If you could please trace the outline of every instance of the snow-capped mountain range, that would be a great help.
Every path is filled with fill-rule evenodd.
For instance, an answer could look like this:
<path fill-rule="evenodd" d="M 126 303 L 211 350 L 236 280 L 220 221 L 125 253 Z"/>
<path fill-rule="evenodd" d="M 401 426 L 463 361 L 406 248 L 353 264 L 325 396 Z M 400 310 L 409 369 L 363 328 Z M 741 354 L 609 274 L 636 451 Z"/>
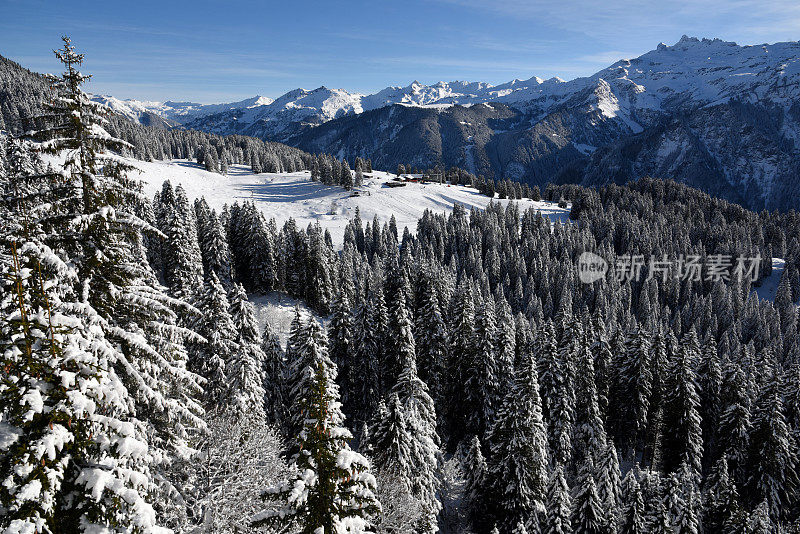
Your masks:
<path fill-rule="evenodd" d="M 257 96 L 237 102 L 218 104 L 200 104 L 192 102 L 121 100 L 108 95 L 94 95 L 93 99 L 112 108 L 115 112 L 136 120 L 148 114 L 154 114 L 176 124 L 199 124 L 216 125 L 221 133 L 226 133 L 226 122 L 235 120 L 238 128 L 260 122 L 273 122 L 273 129 L 277 134 L 288 128 L 292 123 L 306 121 L 317 124 L 341 117 L 397 104 L 424 107 L 463 105 L 500 100 L 513 92 L 523 89 L 529 90 L 544 83 L 542 79 L 534 77 L 528 80 L 516 80 L 496 86 L 482 82 L 470 82 L 454 81 L 425 85 L 415 81 L 406 86 L 391 86 L 373 94 L 352 93 L 342 89 L 331 89 L 323 86 L 313 90 L 298 88 L 288 92 L 274 100 L 267 97 Z M 552 82 L 563 82 L 555 77 Z"/>
<path fill-rule="evenodd" d="M 697 39 L 684 36 L 676 45 L 670 46 L 662 43 L 654 50 L 634 59 L 623 59 L 592 76 L 565 81 L 557 77 L 545 80 L 535 76 L 526 80 L 516 79 L 497 86 L 482 82 L 451 81 L 425 85 L 415 81 L 406 86 L 392 86 L 368 95 L 323 86 L 313 90 L 295 89 L 275 99 L 257 96 L 237 102 L 218 104 L 199 104 L 190 102 L 121 100 L 108 96 L 94 97 L 120 113 L 136 120 L 145 113 L 152 113 L 180 124 L 207 124 L 222 133 L 234 126 L 225 121 L 236 122 L 237 129 L 260 122 L 277 122 L 272 129 L 277 133 L 286 129 L 290 123 L 305 121 L 315 124 L 396 104 L 424 107 L 468 106 L 481 103 L 496 102 L 543 112 L 558 106 L 576 94 L 592 88 L 597 98 L 596 107 L 606 116 L 635 116 L 638 112 L 673 107 L 676 101 L 687 100 L 712 104 L 733 98 L 756 102 L 766 97 L 773 101 L 792 102 L 800 96 L 800 42 L 787 42 L 768 45 L 743 46 L 717 39 Z"/>
<path fill-rule="evenodd" d="M 715 39 L 683 38 L 672 46 L 661 44 L 638 58 L 621 60 L 591 76 L 565 81 L 560 78 L 515 80 L 500 85 L 460 81 L 390 87 L 369 95 L 322 87 L 313 90 L 295 89 L 273 100 L 257 97 L 229 104 L 202 105 L 184 102 L 144 102 L 97 97 L 120 113 L 140 121 L 161 117 L 166 123 L 221 134 L 239 133 L 282 142 L 310 151 L 334 153 L 340 157 L 368 156 L 378 165 L 388 169 L 401 162 L 421 166 L 456 165 L 478 173 L 542 184 L 550 180 L 592 183 L 633 179 L 645 174 L 677 179 L 752 207 L 787 207 L 785 183 L 797 185 L 800 130 L 800 42 L 744 46 Z"/>

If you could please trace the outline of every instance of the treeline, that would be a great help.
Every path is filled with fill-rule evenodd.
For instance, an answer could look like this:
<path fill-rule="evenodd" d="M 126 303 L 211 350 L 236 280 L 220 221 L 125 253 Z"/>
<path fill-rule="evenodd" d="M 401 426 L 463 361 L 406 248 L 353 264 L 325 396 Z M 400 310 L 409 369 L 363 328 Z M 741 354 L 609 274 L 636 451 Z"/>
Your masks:
<path fill-rule="evenodd" d="M 475 187 L 482 194 L 492 198 L 496 196 L 502 199 L 511 199 L 518 200 L 527 199 L 538 201 L 543 198 L 539 187 L 506 179 L 497 181 L 480 175 L 477 176 L 463 169 L 456 167 L 452 167 L 446 170 L 439 166 L 424 170 L 409 165 L 399 164 L 397 170 L 397 175 L 407 174 L 420 174 L 423 180 L 438 183 L 447 183 Z M 561 198 L 553 198 L 553 194 L 546 194 L 545 199 L 555 201 L 561 201 Z M 548 183 L 548 192 L 554 187 Z"/>
<path fill-rule="evenodd" d="M 362 185 L 365 172 L 372 173 L 372 165 L 370 159 L 364 160 L 357 156 L 354 161 L 354 167 L 352 171 L 350 166 L 345 159 L 340 161 L 328 154 L 320 154 L 312 157 L 311 167 L 311 179 L 327 185 L 338 185 L 348 190 L 358 186 Z"/>

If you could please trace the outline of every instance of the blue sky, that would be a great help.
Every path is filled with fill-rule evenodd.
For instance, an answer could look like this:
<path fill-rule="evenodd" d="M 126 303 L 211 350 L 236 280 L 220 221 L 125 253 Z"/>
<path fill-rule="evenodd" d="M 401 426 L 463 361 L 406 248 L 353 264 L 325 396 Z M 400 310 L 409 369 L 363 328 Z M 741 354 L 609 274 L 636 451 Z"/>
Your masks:
<path fill-rule="evenodd" d="M 326 1 L 240 1 L 218 2 L 173 0 L 82 1 L 0 0 L 0 53 L 37 72 L 59 71 L 51 50 L 59 45 L 61 35 L 66 33 L 86 56 L 85 70 L 95 76 L 88 90 L 124 98 L 188 100 L 206 103 L 238 100 L 258 94 L 274 98 L 295 87 L 314 88 L 322 85 L 369 93 L 390 85 L 405 85 L 416 79 L 423 83 L 460 79 L 500 83 L 516 78 L 560 76 L 565 79 L 588 75 L 623 57 L 634 57 L 654 48 L 661 41 L 672 45 L 684 34 L 701 37 L 717 37 L 747 45 L 800 39 L 800 1 L 704 0 L 691 1 L 501 0 L 490 2 L 480 0 Z"/>

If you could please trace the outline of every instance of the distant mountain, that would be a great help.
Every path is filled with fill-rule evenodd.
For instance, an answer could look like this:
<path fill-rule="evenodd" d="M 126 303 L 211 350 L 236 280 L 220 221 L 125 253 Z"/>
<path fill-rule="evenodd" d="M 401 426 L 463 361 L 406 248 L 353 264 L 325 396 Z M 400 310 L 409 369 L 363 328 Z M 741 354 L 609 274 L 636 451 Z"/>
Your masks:
<path fill-rule="evenodd" d="M 790 42 L 752 46 L 685 36 L 673 46 L 662 45 L 635 59 L 623 59 L 591 76 L 572 80 L 530 78 L 497 85 L 459 81 L 389 87 L 369 96 L 323 87 L 310 91 L 298 88 L 272 101 L 252 99 L 237 103 L 208 106 L 186 103 L 138 103 L 146 110 L 188 128 L 221 134 L 239 133 L 287 143 L 309 151 L 329 152 L 343 158 L 368 157 L 380 168 L 394 168 L 399 162 L 425 167 L 454 165 L 495 178 L 507 177 L 537 185 L 552 181 L 589 184 L 627 181 L 645 175 L 673 178 L 755 209 L 800 207 L 800 146 L 800 42 Z M 125 101 L 133 112 L 129 116 L 142 118 L 132 101 Z"/>
<path fill-rule="evenodd" d="M 744 46 L 718 40 L 684 37 L 673 46 L 662 45 L 638 58 L 621 60 L 591 76 L 572 80 L 530 78 L 497 85 L 459 81 L 390 87 L 369 95 L 322 87 L 313 90 L 295 89 L 274 100 L 258 97 L 227 104 L 204 105 L 187 102 L 143 102 L 95 96 L 121 114 L 139 122 L 166 127 L 178 126 L 218 134 L 243 134 L 281 142 L 309 151 L 326 152 L 353 160 L 357 156 L 370 158 L 377 168 L 391 169 L 404 162 L 420 167 L 457 166 L 497 179 L 506 177 L 540 186 L 549 181 L 588 184 L 621 183 L 647 175 L 675 179 L 754 209 L 800 209 L 800 42 Z"/>
<path fill-rule="evenodd" d="M 104 95 L 94 96 L 95 100 L 105 103 L 117 112 L 136 120 L 148 114 L 154 114 L 185 127 L 223 134 L 237 133 L 275 139 L 290 138 L 306 127 L 318 125 L 335 119 L 397 104 L 408 106 L 438 108 L 494 101 L 507 97 L 517 91 L 530 91 L 547 82 L 535 77 L 528 80 L 516 80 L 496 86 L 481 82 L 441 82 L 431 85 L 423 85 L 416 81 L 405 87 L 392 86 L 370 95 L 349 92 L 342 89 L 330 89 L 324 86 L 310 91 L 300 88 L 290 91 L 274 100 L 259 96 L 233 103 L 205 105 L 189 102 L 155 102 L 131 100 L 120 100 Z M 563 82 L 555 77 L 550 83 Z"/>
<path fill-rule="evenodd" d="M 118 114 L 122 115 L 146 125 L 152 125 L 157 124 L 156 117 L 162 120 L 165 126 L 177 126 L 198 117 L 206 116 L 231 110 L 239 110 L 271 104 L 272 100 L 266 97 L 258 96 L 243 100 L 238 102 L 208 105 L 189 102 L 178 102 L 168 101 L 164 102 L 146 101 L 141 101 L 130 99 L 122 100 L 106 95 L 93 95 L 92 100 L 105 104 Z"/>

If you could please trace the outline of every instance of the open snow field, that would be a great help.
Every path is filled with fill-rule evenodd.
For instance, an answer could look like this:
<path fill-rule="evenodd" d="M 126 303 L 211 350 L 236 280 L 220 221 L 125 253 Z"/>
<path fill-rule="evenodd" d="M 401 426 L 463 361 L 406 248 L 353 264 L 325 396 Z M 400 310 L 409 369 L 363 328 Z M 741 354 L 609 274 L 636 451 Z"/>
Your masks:
<path fill-rule="evenodd" d="M 772 270 L 769 276 L 762 279 L 760 285 L 754 289 L 760 299 L 774 301 L 779 283 L 785 267 L 785 260 L 781 258 L 772 258 Z"/>
<path fill-rule="evenodd" d="M 374 172 L 371 177 L 365 176 L 364 185 L 355 189 L 360 195 L 356 196 L 338 186 L 329 186 L 310 181 L 310 172 L 253 174 L 247 166 L 232 165 L 227 176 L 209 172 L 196 163 L 184 160 L 145 162 L 130 161 L 143 172 L 138 177 L 144 182 L 146 195 L 151 196 L 160 189 L 164 180 L 170 180 L 173 186 L 180 184 L 185 190 L 189 199 L 204 197 L 211 207 L 218 210 L 225 204 L 246 200 L 252 200 L 268 218 L 274 217 L 280 226 L 292 216 L 302 228 L 315 221 L 330 231 L 335 246 L 342 246 L 345 227 L 358 206 L 362 220 L 371 221 L 376 214 L 381 223 L 388 222 L 394 214 L 401 235 L 405 226 L 412 232 L 416 230 L 417 221 L 426 209 L 439 213 L 451 211 L 455 203 L 460 204 L 467 208 L 485 208 L 490 199 L 472 188 L 439 184 L 408 183 L 403 187 L 390 188 L 385 185 L 395 175 L 383 172 Z M 569 209 L 560 208 L 553 202 L 519 200 L 521 210 L 532 207 L 553 220 L 567 221 Z M 510 200 L 495 200 L 504 204 Z"/>
<path fill-rule="evenodd" d="M 236 201 L 251 200 L 269 218 L 274 217 L 280 226 L 292 216 L 303 228 L 315 220 L 330 231 L 335 247 L 341 247 L 346 226 L 358 207 L 362 218 L 366 223 L 376 216 L 381 223 L 386 222 L 394 215 L 400 232 L 407 226 L 412 233 L 426 208 L 438 213 L 451 211 L 455 203 L 468 208 L 485 208 L 491 200 L 470 187 L 408 182 L 404 187 L 389 188 L 386 184 L 396 175 L 378 170 L 365 178 L 364 184 L 356 190 L 359 196 L 355 196 L 337 186 L 329 186 L 310 181 L 310 172 L 254 174 L 247 166 L 232 165 L 227 176 L 209 172 L 196 163 L 185 160 L 144 162 L 136 160 L 130 162 L 142 171 L 138 178 L 144 182 L 145 193 L 151 197 L 159 190 L 165 180 L 170 180 L 174 186 L 180 184 L 185 190 L 190 200 L 204 196 L 211 207 L 218 210 Z M 281 341 L 285 343 L 296 302 L 285 296 L 257 297 L 262 323 L 269 316 L 270 323 L 277 329 Z M 520 209 L 535 208 L 552 221 L 568 222 L 569 208 L 559 208 L 554 202 L 519 200 Z M 783 259 L 773 258 L 773 271 L 755 290 L 760 298 L 773 301 L 785 263 Z M 504 205 L 511 201 L 494 199 Z"/>

